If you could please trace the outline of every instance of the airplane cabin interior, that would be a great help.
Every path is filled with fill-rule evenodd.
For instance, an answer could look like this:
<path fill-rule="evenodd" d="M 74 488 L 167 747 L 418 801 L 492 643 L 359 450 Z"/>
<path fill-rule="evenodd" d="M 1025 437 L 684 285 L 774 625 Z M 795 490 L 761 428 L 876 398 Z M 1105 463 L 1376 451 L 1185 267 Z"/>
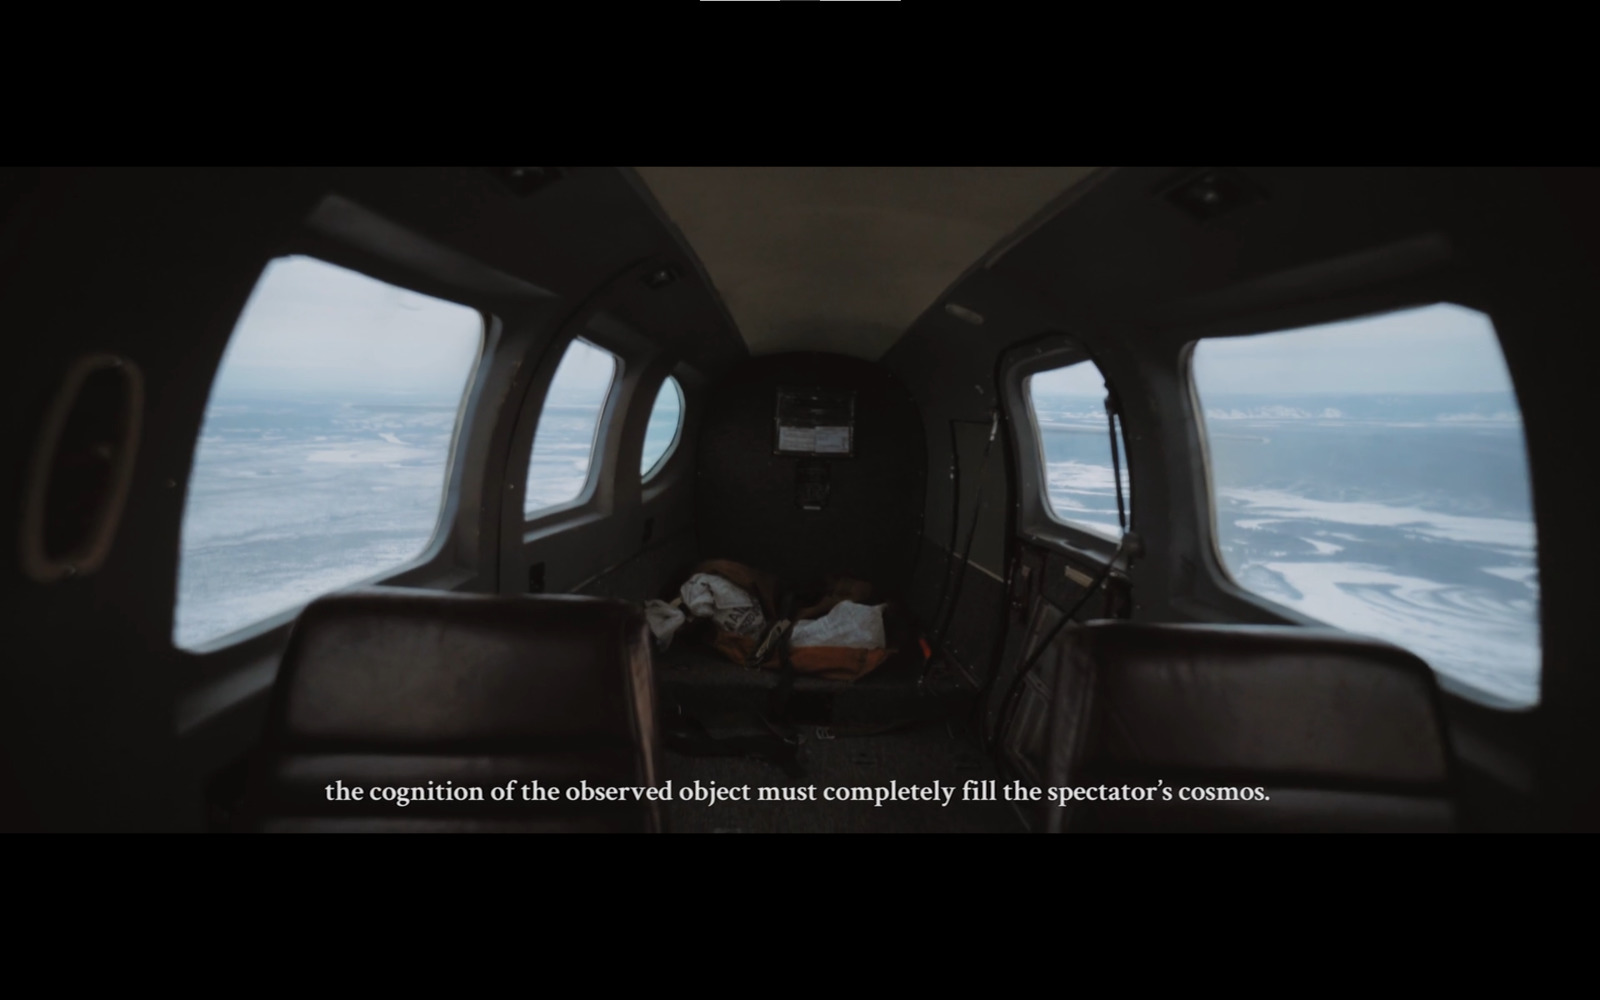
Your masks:
<path fill-rule="evenodd" d="M 1593 169 L 1132 167 L 0 168 L 0 313 L 10 338 L 7 618 L 19 652 L 1 667 L 0 829 L 41 832 L 585 832 L 988 833 L 1559 832 L 1600 828 L 1600 676 L 1580 632 L 1592 605 L 1595 520 L 1580 459 L 1595 409 L 1584 347 L 1599 329 L 1600 201 Z"/>

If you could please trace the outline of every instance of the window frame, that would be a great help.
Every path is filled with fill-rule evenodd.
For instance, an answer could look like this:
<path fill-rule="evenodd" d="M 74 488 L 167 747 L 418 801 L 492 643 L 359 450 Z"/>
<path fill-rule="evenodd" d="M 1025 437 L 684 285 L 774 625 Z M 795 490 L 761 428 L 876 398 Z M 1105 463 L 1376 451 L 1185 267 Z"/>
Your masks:
<path fill-rule="evenodd" d="M 1116 555 L 1122 543 L 1057 516 L 1049 499 L 1044 447 L 1027 383 L 1031 376 L 1089 361 L 1109 385 L 1110 379 L 1101 363 L 1082 342 L 1066 334 L 1049 334 L 1012 351 L 1003 362 L 1002 392 L 1004 408 L 1009 416 L 1017 462 L 1018 531 L 1024 538 L 1051 543 L 1069 554 L 1102 566 Z M 1128 480 L 1128 534 L 1137 530 L 1137 512 L 1133 501 L 1137 477 L 1129 451 L 1125 415 L 1117 417 L 1124 470 Z"/>
<path fill-rule="evenodd" d="M 662 389 L 671 384 L 676 392 L 678 401 L 678 417 L 672 438 L 663 452 L 649 468 L 640 472 L 640 484 L 648 484 L 663 474 L 677 452 L 688 420 L 688 400 L 681 384 L 669 371 L 661 381 L 651 399 L 651 406 L 646 416 L 645 425 L 647 437 L 650 419 L 653 415 Z"/>
<path fill-rule="evenodd" d="M 1330 626 L 1291 607 L 1273 602 L 1238 583 L 1228 569 L 1221 551 L 1217 522 L 1209 433 L 1203 407 L 1193 377 L 1193 355 L 1196 347 L 1202 340 L 1238 336 L 1249 336 L 1273 330 L 1252 330 L 1199 337 L 1182 345 L 1179 356 L 1181 395 L 1187 410 L 1191 432 L 1190 446 L 1197 458 L 1197 475 L 1189 479 L 1194 492 L 1200 560 L 1207 578 L 1231 603 L 1251 613 L 1251 620 L 1267 624 L 1283 624 L 1314 628 Z"/>
<path fill-rule="evenodd" d="M 1522 396 L 1506 354 L 1500 325 L 1490 304 L 1439 290 L 1428 293 L 1397 296 L 1355 296 L 1322 303 L 1311 309 L 1293 309 L 1276 315 L 1256 314 L 1247 320 L 1193 327 L 1183 332 L 1178 355 L 1179 392 L 1186 411 L 1190 447 L 1198 460 L 1198 475 L 1187 477 L 1194 491 L 1195 529 L 1202 542 L 1198 549 L 1204 576 L 1232 609 L 1260 623 L 1331 629 L 1354 635 L 1361 634 L 1329 623 L 1252 591 L 1234 578 L 1221 551 L 1209 431 L 1193 367 L 1195 350 L 1202 341 L 1285 333 L 1445 305 L 1471 310 L 1485 316 L 1493 328 L 1520 416 L 1523 411 Z M 1542 614 L 1539 626 L 1540 697 L 1531 705 L 1510 703 L 1452 677 L 1428 664 L 1440 691 L 1474 706 L 1507 715 L 1534 714 L 1544 705 L 1545 632 Z M 1541 571 L 1543 551 L 1532 455 L 1525 420 L 1522 426 L 1523 453 L 1529 476 L 1535 543 L 1535 564 Z M 1199 597 L 1202 607 L 1216 604 Z"/>
<path fill-rule="evenodd" d="M 447 560 L 460 509 L 464 437 L 476 411 L 488 365 L 504 325 L 495 314 L 451 291 L 383 266 L 374 267 L 359 253 L 340 252 L 345 248 L 312 240 L 297 240 L 282 246 L 270 257 L 262 261 L 217 353 L 191 447 L 189 464 L 183 479 L 174 567 L 171 619 L 166 638 L 174 652 L 203 659 L 236 652 L 291 624 L 309 603 L 337 590 L 388 583 L 407 583 L 436 573 Z M 479 315 L 479 344 L 467 374 L 445 457 L 439 512 L 428 540 L 415 557 L 336 588 L 315 595 L 288 608 L 193 646 L 179 645 L 176 634 L 181 574 L 184 555 L 182 523 L 187 517 L 199 443 L 228 350 L 249 305 L 270 267 L 279 261 L 303 257 L 415 294 L 461 306 Z"/>

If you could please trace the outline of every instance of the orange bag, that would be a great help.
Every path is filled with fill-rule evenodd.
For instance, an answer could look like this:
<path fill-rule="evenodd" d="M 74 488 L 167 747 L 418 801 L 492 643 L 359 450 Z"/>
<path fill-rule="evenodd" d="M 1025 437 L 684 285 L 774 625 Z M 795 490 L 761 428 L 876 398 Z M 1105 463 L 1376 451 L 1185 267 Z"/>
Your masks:
<path fill-rule="evenodd" d="M 889 648 L 866 649 L 817 646 L 795 648 L 790 651 L 790 659 L 796 673 L 833 680 L 854 681 L 874 670 L 896 651 Z M 775 645 L 761 662 L 752 662 L 758 650 L 757 640 L 718 629 L 711 647 L 737 664 L 776 670 L 781 665 Z"/>
<path fill-rule="evenodd" d="M 854 681 L 874 670 L 897 651 L 892 648 L 863 649 L 844 647 L 813 646 L 791 649 L 790 659 L 796 673 L 833 680 Z M 757 598 L 770 625 L 775 616 L 774 599 L 779 588 L 776 576 L 731 560 L 713 559 L 700 562 L 691 573 L 708 573 L 721 576 Z M 757 639 L 716 628 L 710 646 L 720 654 L 740 666 L 779 669 L 780 663 L 776 644 L 757 662 L 760 643 Z M 840 577 L 829 578 L 829 593 L 818 603 L 796 615 L 796 621 L 820 617 L 844 599 L 866 604 L 872 597 L 872 587 L 864 582 Z"/>

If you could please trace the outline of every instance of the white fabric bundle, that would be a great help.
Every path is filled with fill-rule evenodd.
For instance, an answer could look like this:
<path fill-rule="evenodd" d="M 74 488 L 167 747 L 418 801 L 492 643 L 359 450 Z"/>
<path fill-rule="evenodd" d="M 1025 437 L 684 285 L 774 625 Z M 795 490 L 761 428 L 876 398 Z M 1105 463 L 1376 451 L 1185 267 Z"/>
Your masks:
<path fill-rule="evenodd" d="M 699 618 L 710 618 L 723 630 L 758 639 L 765 630 L 766 623 L 760 606 L 750 594 L 721 576 L 703 573 L 692 576 L 683 585 L 680 592 L 685 607 L 689 615 Z"/>
<path fill-rule="evenodd" d="M 887 644 L 883 619 L 884 605 L 869 606 L 843 600 L 822 618 L 795 623 L 791 635 L 791 646 L 796 647 L 836 647 L 866 649 L 882 648 Z"/>

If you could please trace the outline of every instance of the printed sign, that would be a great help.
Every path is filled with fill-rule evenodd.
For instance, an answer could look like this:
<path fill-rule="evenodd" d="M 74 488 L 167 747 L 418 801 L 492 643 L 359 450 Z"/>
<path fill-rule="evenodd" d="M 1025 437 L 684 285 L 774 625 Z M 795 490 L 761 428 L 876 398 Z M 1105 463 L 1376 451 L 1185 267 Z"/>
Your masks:
<path fill-rule="evenodd" d="M 780 388 L 778 392 L 775 418 L 776 428 L 776 453 L 781 455 L 850 457 L 854 455 L 855 394 L 853 390 L 814 388 Z"/>

